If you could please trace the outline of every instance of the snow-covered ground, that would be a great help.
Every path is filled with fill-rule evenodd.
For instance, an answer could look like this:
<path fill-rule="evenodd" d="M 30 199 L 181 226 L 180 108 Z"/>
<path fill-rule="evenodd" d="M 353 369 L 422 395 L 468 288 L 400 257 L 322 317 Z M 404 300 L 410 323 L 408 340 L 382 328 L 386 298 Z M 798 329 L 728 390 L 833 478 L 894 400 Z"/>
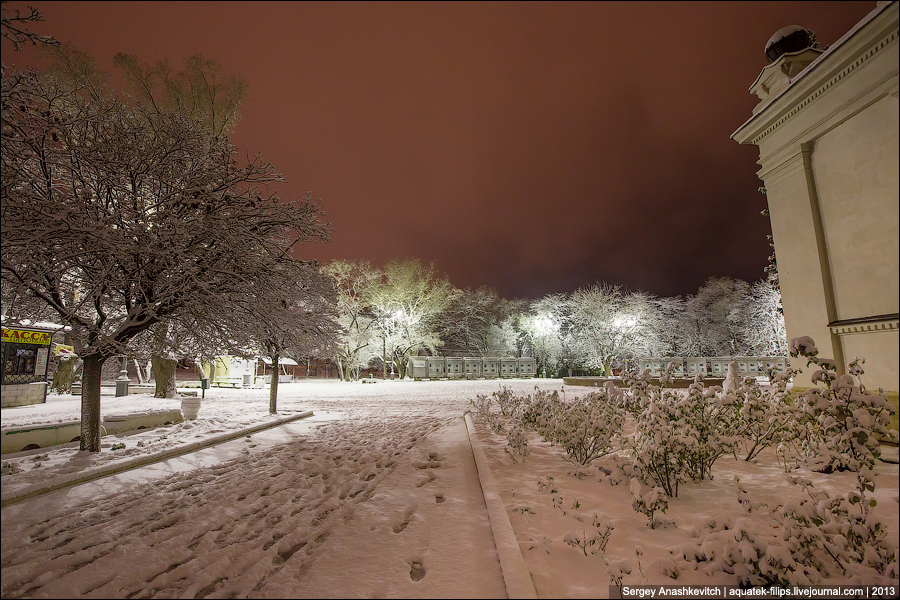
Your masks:
<path fill-rule="evenodd" d="M 568 396 L 585 394 L 589 389 L 562 385 L 561 379 L 488 381 L 380 381 L 375 384 L 309 381 L 279 385 L 279 416 L 268 415 L 268 390 L 207 389 L 198 420 L 103 439 L 102 453 L 83 453 L 74 448 L 42 450 L 3 459 L 3 498 L 89 472 L 120 467 L 311 410 L 315 415 L 150 465 L 14 503 L 2 509 L 2 597 L 421 597 L 505 597 L 507 592 L 463 414 L 477 394 L 489 395 L 504 386 L 523 394 L 541 389 L 563 389 Z M 505 450 L 508 441 L 474 419 L 474 445 L 482 449 L 539 597 L 608 597 L 610 578 L 601 554 L 588 554 L 564 541 L 590 531 L 594 514 L 613 527 L 604 556 L 611 561 L 628 561 L 634 568 L 622 581 L 627 584 L 730 584 L 732 576 L 719 572 L 683 571 L 675 582 L 667 576 L 681 547 L 692 542 L 692 531 L 712 517 L 746 518 L 737 499 L 736 475 L 757 499 L 782 501 L 800 493 L 771 454 L 764 453 L 752 463 L 727 457 L 716 462 L 713 481 L 684 485 L 663 516 L 668 525 L 651 529 L 645 516 L 633 510 L 631 492 L 600 469 L 616 472 L 614 456 L 603 457 L 584 469 L 566 461 L 563 452 L 529 433 L 530 456 L 515 464 Z M 2 428 L 70 421 L 80 417 L 79 398 L 51 395 L 45 405 L 2 410 Z M 877 514 L 887 523 L 891 547 L 898 546 L 898 472 L 896 448 L 885 448 L 890 461 L 876 465 Z M 137 396 L 101 398 L 104 415 L 180 407 L 180 401 Z M 843 495 L 853 487 L 852 475 L 796 471 L 833 495 Z"/>

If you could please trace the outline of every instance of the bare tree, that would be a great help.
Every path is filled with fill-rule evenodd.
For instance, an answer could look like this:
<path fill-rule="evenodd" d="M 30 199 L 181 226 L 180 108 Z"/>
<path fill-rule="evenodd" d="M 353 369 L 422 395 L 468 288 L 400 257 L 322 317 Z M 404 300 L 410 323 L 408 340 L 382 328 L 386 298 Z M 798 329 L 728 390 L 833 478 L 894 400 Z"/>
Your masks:
<path fill-rule="evenodd" d="M 444 343 L 440 354 L 464 356 L 490 356 L 515 352 L 518 332 L 513 329 L 511 317 L 514 311 L 520 310 L 521 302 L 508 301 L 500 297 L 495 290 L 483 286 L 475 290 L 469 289 L 460 291 L 447 308 L 441 318 L 441 336 Z"/>
<path fill-rule="evenodd" d="M 751 352 L 745 336 L 748 327 L 750 286 L 747 282 L 736 279 L 710 277 L 696 294 L 687 299 L 685 307 L 690 325 L 690 334 L 698 356 L 734 356 Z"/>
<path fill-rule="evenodd" d="M 28 6 L 28 13 L 23 13 L 16 8 L 14 16 L 4 14 L 0 17 L 0 35 L 13 44 L 14 51 L 20 51 L 22 44 L 29 42 L 33 45 L 43 44 L 48 45 L 58 45 L 59 43 L 53 36 L 32 32 L 28 27 L 30 23 L 44 21 L 42 14 L 34 6 Z M 8 11 L 8 0 L 3 0 L 0 4 L 3 13 Z"/>
<path fill-rule="evenodd" d="M 222 318 L 233 334 L 245 340 L 270 359 L 273 371 L 270 386 L 270 413 L 277 413 L 277 393 L 279 381 L 279 360 L 286 357 L 317 356 L 321 357 L 333 355 L 340 330 L 337 320 L 337 297 L 332 278 L 321 270 L 315 261 L 295 261 L 270 270 L 267 276 L 269 287 L 279 290 L 277 295 L 248 291 L 226 302 L 230 313 Z"/>
<path fill-rule="evenodd" d="M 115 64 L 122 74 L 127 86 L 125 92 L 137 107 L 150 111 L 174 111 L 202 122 L 213 136 L 232 135 L 240 116 L 240 108 L 248 99 L 249 87 L 241 77 L 223 75 L 221 65 L 214 59 L 205 58 L 199 54 L 186 58 L 183 70 L 175 71 L 168 60 L 159 61 L 153 66 L 141 62 L 138 56 L 120 53 L 114 57 Z"/>
<path fill-rule="evenodd" d="M 31 75 L 26 86 L 20 73 L 3 71 L 2 202 L 2 279 L 48 306 L 64 324 L 71 326 L 75 350 L 84 362 L 81 449 L 97 452 L 100 447 L 100 374 L 103 363 L 111 356 L 125 353 L 128 341 L 157 323 L 175 317 L 189 306 L 219 306 L 228 297 L 266 289 L 268 273 L 297 261 L 292 255 L 299 244 L 329 238 L 329 228 L 321 223 L 320 203 L 308 199 L 281 201 L 271 186 L 284 178 L 259 156 L 241 156 L 224 136 L 212 136 L 203 121 L 177 110 L 139 110 L 109 95 L 87 56 L 69 51 L 59 54 L 64 68 L 51 75 Z"/>
<path fill-rule="evenodd" d="M 189 117 L 203 124 L 211 136 L 226 136 L 232 134 L 240 117 L 239 109 L 248 97 L 248 86 L 243 79 L 233 76 L 224 76 L 220 65 L 213 59 L 208 59 L 199 54 L 187 58 L 183 69 L 176 72 L 167 59 L 152 65 L 144 63 L 135 55 L 120 53 L 114 57 L 115 66 L 122 75 L 125 85 L 123 92 L 134 108 L 146 113 L 175 112 Z M 209 329 L 199 323 L 196 315 L 191 315 L 184 321 L 177 319 L 156 325 L 149 347 L 154 353 L 151 357 L 157 397 L 175 397 L 176 391 L 175 375 L 178 356 L 196 356 L 189 348 L 208 345 L 207 341 L 191 334 L 196 331 Z M 246 349 L 236 349 L 227 336 L 216 335 L 211 338 L 219 344 L 219 352 L 227 350 L 239 355 L 246 353 Z"/>

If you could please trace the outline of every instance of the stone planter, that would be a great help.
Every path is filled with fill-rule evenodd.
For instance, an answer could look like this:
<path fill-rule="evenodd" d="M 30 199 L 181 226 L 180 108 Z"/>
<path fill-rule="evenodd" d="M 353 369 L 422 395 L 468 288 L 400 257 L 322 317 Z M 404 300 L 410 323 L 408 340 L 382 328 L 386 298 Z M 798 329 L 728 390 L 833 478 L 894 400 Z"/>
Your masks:
<path fill-rule="evenodd" d="M 197 418 L 201 404 L 201 398 L 195 397 L 183 397 L 181 403 L 181 409 L 184 420 L 193 420 Z"/>

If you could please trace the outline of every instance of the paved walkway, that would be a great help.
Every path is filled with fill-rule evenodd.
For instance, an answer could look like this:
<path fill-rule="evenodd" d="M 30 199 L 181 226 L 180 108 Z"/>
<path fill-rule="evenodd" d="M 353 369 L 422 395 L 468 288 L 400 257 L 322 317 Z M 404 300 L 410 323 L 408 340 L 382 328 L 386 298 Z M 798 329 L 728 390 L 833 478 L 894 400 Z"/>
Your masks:
<path fill-rule="evenodd" d="M 480 450 L 476 440 L 470 437 L 463 417 L 423 437 L 383 475 L 359 503 L 348 502 L 343 523 L 333 518 L 316 550 L 287 561 L 253 588 L 253 597 L 442 597 L 535 597 L 534 589 L 511 528 L 485 461 L 475 467 Z M 125 497 L 139 486 L 158 481 L 165 486 L 178 473 L 190 483 L 190 472 L 212 467 L 246 455 L 251 443 L 245 434 L 230 434 L 230 440 L 82 483 L 47 492 L 2 508 L 3 528 L 34 519 L 34 515 L 66 515 L 75 506 L 84 505 L 97 512 L 98 503 L 110 518 L 121 511 L 106 508 L 99 498 Z M 307 418 L 253 432 L 252 445 L 254 454 L 311 436 L 314 428 L 334 418 L 334 414 Z M 53 561 L 59 554 L 38 552 L 33 558 Z M 4 534 L 4 551 L 13 543 Z M 222 477 L 224 487 L 230 485 L 227 477 Z M 124 545 L 142 544 L 138 539 Z M 123 583 L 116 590 L 130 589 Z M 264 477 L 247 472 L 246 477 Z M 55 517 L 62 524 L 66 517 Z"/>

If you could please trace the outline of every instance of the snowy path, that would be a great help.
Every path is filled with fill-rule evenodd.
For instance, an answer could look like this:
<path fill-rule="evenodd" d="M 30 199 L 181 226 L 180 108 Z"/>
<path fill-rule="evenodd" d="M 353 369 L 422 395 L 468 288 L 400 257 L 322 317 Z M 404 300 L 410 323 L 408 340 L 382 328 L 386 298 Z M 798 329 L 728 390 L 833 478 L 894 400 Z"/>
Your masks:
<path fill-rule="evenodd" d="M 498 382 L 471 382 L 471 397 L 436 382 L 382 383 L 355 388 L 351 399 L 340 386 L 305 386 L 303 407 L 345 414 L 347 418 L 325 422 L 307 436 L 280 443 L 258 443 L 251 436 L 220 446 L 221 461 L 171 473 L 146 484 L 123 485 L 81 502 L 64 489 L 2 509 L 2 597 L 480 597 L 505 597 L 506 592 L 462 415 L 475 394 L 498 390 Z M 514 382 L 523 391 L 534 390 L 534 382 Z"/>

